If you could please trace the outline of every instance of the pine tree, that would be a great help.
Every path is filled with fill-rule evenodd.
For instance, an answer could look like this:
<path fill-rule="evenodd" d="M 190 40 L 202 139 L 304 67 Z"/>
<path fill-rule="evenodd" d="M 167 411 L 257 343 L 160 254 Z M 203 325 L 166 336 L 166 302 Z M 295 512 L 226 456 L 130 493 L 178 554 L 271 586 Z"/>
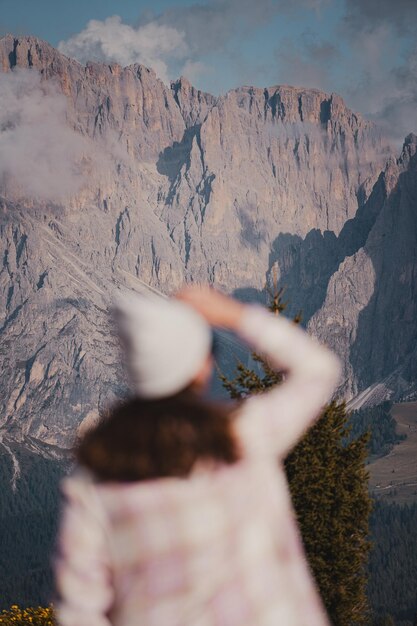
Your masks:
<path fill-rule="evenodd" d="M 382 618 L 378 618 L 374 619 L 372 626 L 395 626 L 395 623 L 393 617 L 389 614 L 385 614 Z"/>
<path fill-rule="evenodd" d="M 368 476 L 365 465 L 369 432 L 347 443 L 350 430 L 345 403 L 332 401 L 323 411 L 321 416 L 287 457 L 285 465 L 294 507 L 297 515 L 308 560 L 333 626 L 349 626 L 369 623 L 369 613 L 366 595 L 366 564 L 371 543 L 367 539 L 371 502 L 367 485 Z M 237 365 L 237 374 L 232 380 L 220 374 L 223 384 L 233 398 L 240 398 L 263 391 L 282 382 L 282 374 L 273 370 L 260 354 L 252 354 L 260 371 L 246 367 L 240 361 Z M 270 292 L 270 311 L 280 315 L 287 305 L 282 300 L 283 289 Z M 298 324 L 302 317 L 300 312 L 293 320 Z"/>

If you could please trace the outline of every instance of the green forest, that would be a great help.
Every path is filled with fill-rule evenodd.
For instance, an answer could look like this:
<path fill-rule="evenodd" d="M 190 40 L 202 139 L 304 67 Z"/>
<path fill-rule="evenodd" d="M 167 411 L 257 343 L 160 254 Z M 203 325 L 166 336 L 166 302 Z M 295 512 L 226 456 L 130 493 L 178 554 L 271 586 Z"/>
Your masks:
<path fill-rule="evenodd" d="M 374 457 L 382 456 L 388 454 L 392 449 L 395 444 L 406 437 L 396 433 L 396 423 L 391 414 L 392 403 L 388 400 L 378 405 L 350 412 L 349 421 L 351 429 L 348 438 L 349 441 L 358 437 L 368 430 L 370 431 L 370 439 L 368 445 L 369 456 Z"/>
<path fill-rule="evenodd" d="M 368 566 L 368 585 L 367 594 L 373 611 L 379 618 L 376 622 L 376 626 L 382 626 L 392 624 L 396 626 L 416 626 L 417 620 L 417 503 L 405 505 L 375 501 L 370 521 L 370 535 L 373 545 L 370 555 Z M 394 619 L 389 620 L 389 616 Z"/>
<path fill-rule="evenodd" d="M 57 527 L 59 500 L 58 484 L 61 478 L 68 469 L 68 463 L 47 458 L 29 451 L 22 445 L 13 450 L 21 470 L 21 474 L 16 483 L 16 490 L 11 485 L 13 467 L 10 454 L 3 450 L 0 459 L 0 500 L 1 532 L 0 571 L 0 609 L 5 609 L 16 603 L 23 607 L 49 604 L 51 594 L 52 577 L 49 565 L 49 559 Z"/>

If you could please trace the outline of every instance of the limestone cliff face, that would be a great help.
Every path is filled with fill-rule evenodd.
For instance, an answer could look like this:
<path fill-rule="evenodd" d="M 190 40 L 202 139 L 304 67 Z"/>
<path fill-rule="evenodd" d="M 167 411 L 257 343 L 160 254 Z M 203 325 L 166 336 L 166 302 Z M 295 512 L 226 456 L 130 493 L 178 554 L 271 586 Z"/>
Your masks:
<path fill-rule="evenodd" d="M 345 389 L 349 398 L 361 394 L 357 403 L 373 402 L 390 397 L 397 399 L 415 396 L 417 389 L 417 214 L 417 136 L 409 135 L 405 141 L 400 159 L 391 159 L 386 165 L 364 210 L 369 214 L 379 211 L 363 245 L 356 251 L 345 258 L 329 281 L 324 304 L 310 321 L 310 328 L 313 333 L 326 339 L 344 359 L 347 373 Z"/>
<path fill-rule="evenodd" d="M 118 138 L 137 159 L 145 160 L 155 158 L 169 143 L 181 139 L 185 126 L 184 121 L 170 89 L 157 79 L 154 71 L 136 64 L 123 69 L 116 64 L 112 65 L 90 63 L 85 67 L 61 54 L 51 46 L 33 37 L 15 38 L 9 35 L 0 40 L 0 66 L 4 73 L 15 67 L 32 68 L 40 71 L 43 79 L 56 81 L 68 100 L 68 114 L 69 122 L 77 131 L 96 139 L 112 130 L 117 133 Z"/>
<path fill-rule="evenodd" d="M 368 192 L 369 181 L 374 180 L 378 173 L 375 156 L 381 147 L 374 127 L 347 110 L 337 95 L 329 96 L 319 91 L 277 87 L 268 89 L 243 88 L 234 90 L 219 98 L 201 125 L 194 127 L 194 134 L 187 134 L 183 142 L 170 151 L 171 165 L 178 150 L 177 171 L 173 166 L 169 173 L 169 191 L 161 208 L 161 214 L 181 252 L 189 275 L 200 278 L 209 276 L 217 283 L 227 288 L 245 285 L 261 287 L 274 243 L 282 233 L 305 237 L 313 228 L 338 233 L 347 219 L 351 218 Z"/>
<path fill-rule="evenodd" d="M 64 202 L 52 202 L 16 194 L 11 185 L 1 187 L 0 255 L 1 331 L 3 365 L 1 427 L 16 438 L 29 435 L 51 444 L 67 445 L 76 429 L 97 418 L 98 413 L 124 385 L 107 313 L 110 296 L 119 286 L 140 289 L 145 285 L 170 293 L 186 280 L 206 280 L 230 292 L 239 289 L 257 298 L 272 272 L 287 286 L 293 308 L 303 308 L 305 323 L 312 317 L 311 329 L 329 339 L 322 330 L 331 312 L 339 310 L 339 299 L 331 305 L 330 292 L 334 274 L 341 271 L 351 257 L 364 258 L 368 235 L 382 214 L 387 190 L 380 185 L 387 153 L 373 125 L 347 109 L 340 97 L 315 90 L 280 86 L 264 89 L 242 87 L 217 98 L 193 88 L 184 77 L 166 87 L 151 70 L 143 67 L 76 63 L 37 39 L 6 37 L 0 40 L 0 68 L 6 73 L 17 67 L 39 70 L 43 84 L 56 83 L 67 100 L 67 126 L 85 139 L 88 155 L 80 161 L 84 176 L 82 187 Z M 384 370 L 378 356 L 365 381 L 353 351 L 347 364 L 349 393 L 357 393 Z M 393 181 L 404 164 L 390 160 Z M 347 355 L 346 339 L 335 342 L 336 350 Z M 361 309 L 351 305 L 349 311 L 354 326 Z M 370 284 L 373 266 L 369 262 L 365 280 Z M 412 274 L 406 272 L 404 280 L 407 285 Z"/>
<path fill-rule="evenodd" d="M 183 78 L 168 88 L 150 70 L 138 65 L 122 68 L 117 65 L 89 64 L 85 67 L 65 57 L 49 46 L 32 38 L 15 39 L 9 35 L 1 41 L 0 64 L 6 71 L 15 65 L 39 69 L 44 78 L 57 80 L 68 99 L 68 119 L 73 128 L 100 146 L 116 141 L 120 157 L 109 176 L 79 193 L 79 205 L 109 210 L 117 220 L 125 204 L 141 204 L 140 212 L 150 211 L 164 224 L 165 230 L 181 257 L 181 265 L 187 277 L 204 280 L 208 276 L 226 289 L 263 284 L 273 242 L 282 232 L 303 237 L 313 228 L 338 233 L 347 219 L 353 216 L 380 170 L 381 142 L 373 126 L 347 109 L 340 97 L 318 91 L 279 86 L 267 89 L 239 88 L 217 99 L 194 88 Z M 137 209 L 130 212 L 133 228 L 139 217 Z"/>

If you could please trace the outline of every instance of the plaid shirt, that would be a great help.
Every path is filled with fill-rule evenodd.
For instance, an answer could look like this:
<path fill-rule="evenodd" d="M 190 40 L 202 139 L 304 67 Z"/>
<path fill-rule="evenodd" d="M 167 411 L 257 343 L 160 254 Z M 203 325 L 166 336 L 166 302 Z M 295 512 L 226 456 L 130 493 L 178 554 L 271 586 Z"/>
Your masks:
<path fill-rule="evenodd" d="M 289 493 L 282 460 L 315 419 L 334 391 L 340 376 L 340 362 L 330 351 L 285 318 L 272 316 L 256 305 L 247 306 L 239 331 L 241 338 L 257 351 L 265 354 L 271 364 L 287 372 L 285 382 L 265 393 L 250 398 L 244 403 L 237 421 L 236 430 L 244 452 L 242 459 L 231 466 L 199 467 L 187 479 L 169 478 L 133 483 L 97 483 L 86 470 L 80 469 L 61 483 L 65 499 L 54 563 L 57 593 L 56 609 L 59 623 L 63 626 L 314 626 L 330 626 L 306 560 Z"/>

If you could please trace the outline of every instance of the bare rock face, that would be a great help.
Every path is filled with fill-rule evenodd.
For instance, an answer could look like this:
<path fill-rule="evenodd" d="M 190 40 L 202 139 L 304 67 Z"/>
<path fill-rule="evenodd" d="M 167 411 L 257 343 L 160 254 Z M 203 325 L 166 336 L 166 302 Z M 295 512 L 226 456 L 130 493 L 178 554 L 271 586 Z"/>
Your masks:
<path fill-rule="evenodd" d="M 344 358 L 347 376 L 345 390 L 348 397 L 361 396 L 356 405 L 375 403 L 387 398 L 398 399 L 415 396 L 417 375 L 417 217 L 416 209 L 417 195 L 417 136 L 409 135 L 405 141 L 400 159 L 389 161 L 364 209 L 369 214 L 375 213 L 375 202 L 380 207 L 374 223 L 362 247 L 355 253 L 346 257 L 329 281 L 324 304 L 311 320 L 309 326 L 312 332 L 326 340 Z"/>
<path fill-rule="evenodd" d="M 191 128 L 202 123 L 206 117 L 210 109 L 216 104 L 217 98 L 209 94 L 196 89 L 191 84 L 183 75 L 181 78 L 171 83 L 171 89 L 187 128 Z"/>
<path fill-rule="evenodd" d="M 188 157 L 184 159 L 180 145 L 177 171 L 170 171 L 170 188 L 161 214 L 181 251 L 189 275 L 203 279 L 208 274 L 218 284 L 226 288 L 255 285 L 262 286 L 275 240 L 283 233 L 305 237 L 313 228 L 338 233 L 347 219 L 352 218 L 364 196 L 370 179 L 374 180 L 379 171 L 375 165 L 375 156 L 381 148 L 376 132 L 371 125 L 348 111 L 336 95 L 329 96 L 319 91 L 278 87 L 269 89 L 242 88 L 231 91 L 218 100 L 192 138 Z M 227 263 L 223 260 L 220 249 L 227 251 Z"/>
<path fill-rule="evenodd" d="M 36 69 L 40 72 L 43 79 L 56 81 L 68 101 L 68 122 L 79 132 L 95 139 L 111 131 L 117 133 L 118 139 L 137 160 L 154 159 L 170 142 L 181 139 L 185 128 L 184 121 L 170 89 L 157 79 L 154 71 L 138 64 L 123 68 L 116 64 L 109 65 L 90 63 L 84 66 L 66 57 L 49 45 L 33 37 L 15 38 L 9 35 L 0 40 L 0 66 L 5 73 L 15 67 Z"/>
<path fill-rule="evenodd" d="M 113 293 L 121 287 L 139 290 L 149 286 L 170 294 L 186 280 L 208 281 L 229 292 L 237 290 L 259 300 L 265 282 L 274 274 L 286 286 L 293 308 L 303 308 L 305 323 L 311 318 L 311 329 L 328 341 L 329 318 L 341 339 L 334 342 L 336 350 L 345 355 L 349 394 L 355 394 L 385 373 L 396 346 L 384 356 L 360 352 L 354 345 L 361 315 L 374 296 L 374 281 L 389 280 L 375 263 L 367 243 L 391 203 L 403 172 L 413 178 L 412 156 L 384 166 L 388 155 L 374 126 L 349 110 L 338 95 L 280 85 L 263 90 L 244 86 L 217 98 L 195 89 L 184 77 L 166 87 L 151 70 L 139 65 L 125 67 L 92 63 L 82 66 L 33 37 L 0 39 L 0 66 L 4 74 L 18 68 L 39 72 L 42 86 L 49 85 L 66 98 L 66 126 L 85 141 L 85 153 L 79 161 L 83 184 L 63 202 L 19 193 L 9 181 L 0 185 L 0 291 L 2 295 L 0 317 L 3 365 L 1 431 L 15 438 L 31 436 L 52 445 L 68 446 L 75 432 L 95 420 L 98 414 L 123 388 L 123 374 L 107 311 Z M 342 308 L 341 273 L 361 287 Z M 409 289 L 414 269 L 412 251 L 404 274 L 388 272 L 393 286 L 400 276 Z M 342 314 L 349 318 L 350 332 L 339 322 Z M 405 214 L 407 193 L 416 193 L 410 182 L 403 199 Z M 367 373 L 360 361 L 371 358 Z M 383 302 L 374 314 L 384 315 Z"/>

